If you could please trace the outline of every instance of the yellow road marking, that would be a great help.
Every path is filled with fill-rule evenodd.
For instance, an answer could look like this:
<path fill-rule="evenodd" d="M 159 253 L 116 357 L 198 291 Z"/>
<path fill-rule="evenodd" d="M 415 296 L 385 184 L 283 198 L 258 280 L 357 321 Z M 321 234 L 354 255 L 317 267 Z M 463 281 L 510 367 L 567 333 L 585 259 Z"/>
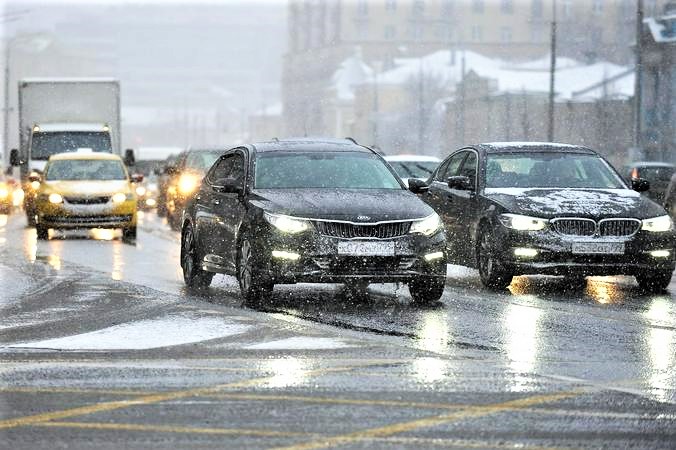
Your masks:
<path fill-rule="evenodd" d="M 118 423 L 67 422 L 45 422 L 33 424 L 34 426 L 45 427 L 57 427 L 101 430 L 134 431 L 172 433 L 216 434 L 227 435 L 243 435 L 269 437 L 297 437 L 301 436 L 306 437 L 317 436 L 317 433 L 286 432 L 266 430 L 244 429 L 209 428 L 166 425 L 149 425 Z"/>
<path fill-rule="evenodd" d="M 258 394 L 254 394 L 220 393 L 211 397 L 221 399 L 264 401 L 293 401 L 309 403 L 330 404 L 362 405 L 367 406 L 381 406 L 424 409 L 460 409 L 470 406 L 466 404 L 448 404 L 379 400 L 336 398 L 305 396 L 272 395 Z"/>
<path fill-rule="evenodd" d="M 468 448 L 479 448 L 483 449 L 488 448 L 524 449 L 531 450 L 565 450 L 560 447 L 549 447 L 529 444 L 521 442 L 507 442 L 503 440 L 493 442 L 476 440 L 454 439 L 446 439 L 406 437 L 384 437 L 382 438 L 369 438 L 362 441 L 367 442 L 393 444 L 423 445 L 432 446 Z"/>
<path fill-rule="evenodd" d="M 32 425 L 37 423 L 73 417 L 143 405 L 155 404 L 163 401 L 174 400 L 190 397 L 209 396 L 225 389 L 249 387 L 263 384 L 275 379 L 275 375 L 206 387 L 146 395 L 126 400 L 103 402 L 85 406 L 15 418 L 0 420 L 0 429 Z M 320 369 L 309 370 L 304 373 L 308 376 L 319 375 L 334 372 L 349 371 L 370 366 L 373 364 L 365 364 L 345 367 L 332 367 Z"/>
<path fill-rule="evenodd" d="M 280 448 L 277 450 L 305 450 L 325 448 L 348 444 L 371 438 L 385 437 L 422 428 L 426 428 L 472 418 L 477 418 L 505 411 L 522 409 L 534 405 L 572 397 L 579 395 L 583 391 L 572 391 L 563 393 L 540 395 L 494 404 L 468 407 L 456 412 L 388 425 L 320 439 L 300 444 Z"/>

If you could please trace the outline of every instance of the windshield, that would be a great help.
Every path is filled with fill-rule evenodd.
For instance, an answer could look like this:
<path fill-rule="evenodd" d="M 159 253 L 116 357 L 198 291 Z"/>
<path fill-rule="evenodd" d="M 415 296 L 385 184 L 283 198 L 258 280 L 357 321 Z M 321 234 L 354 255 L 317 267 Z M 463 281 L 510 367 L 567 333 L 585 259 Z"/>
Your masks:
<path fill-rule="evenodd" d="M 49 163 L 46 169 L 45 179 L 49 181 L 60 180 L 70 181 L 93 180 L 124 180 L 127 178 L 125 170 L 121 162 L 117 160 L 99 160 L 85 159 L 83 160 L 56 160 Z"/>
<path fill-rule="evenodd" d="M 431 161 L 390 161 L 389 163 L 402 178 L 423 178 L 427 180 L 439 163 Z"/>
<path fill-rule="evenodd" d="M 356 189 L 402 189 L 397 179 L 380 158 L 372 154 L 352 152 L 304 152 L 302 153 L 267 153 L 259 154 L 256 164 L 255 173 L 255 187 L 262 189 L 282 189 L 305 188 L 333 189 L 337 188 Z"/>
<path fill-rule="evenodd" d="M 38 132 L 33 134 L 31 148 L 31 158 L 35 160 L 47 160 L 51 155 L 59 153 L 73 152 L 80 148 L 88 148 L 95 152 L 102 152 L 111 153 L 112 149 L 109 134 L 105 132 Z"/>
<path fill-rule="evenodd" d="M 593 188 L 622 189 L 626 187 L 622 180 L 609 166 L 604 160 L 594 155 L 562 153 L 516 153 L 506 154 L 488 155 L 486 172 L 486 188 L 522 187 L 545 188 Z"/>
<path fill-rule="evenodd" d="M 186 163 L 186 167 L 194 170 L 204 174 L 223 153 L 222 151 L 199 151 L 197 152 L 192 152 L 187 155 Z"/>

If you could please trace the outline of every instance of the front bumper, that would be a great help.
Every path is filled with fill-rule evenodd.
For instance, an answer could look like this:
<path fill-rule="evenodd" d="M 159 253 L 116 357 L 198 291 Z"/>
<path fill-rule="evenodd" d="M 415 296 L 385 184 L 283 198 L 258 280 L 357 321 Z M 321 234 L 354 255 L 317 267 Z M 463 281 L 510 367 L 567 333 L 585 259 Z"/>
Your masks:
<path fill-rule="evenodd" d="M 419 235 L 407 235 L 390 239 L 382 239 L 377 242 L 393 242 L 394 254 L 387 256 L 363 256 L 338 253 L 338 242 L 350 240 L 321 235 L 315 231 L 301 233 L 301 236 L 287 235 L 270 229 L 268 237 L 262 244 L 259 255 L 263 255 L 262 265 L 266 275 L 276 283 L 295 283 L 299 282 L 318 283 L 341 283 L 353 280 L 373 282 L 406 282 L 421 278 L 442 278 L 446 276 L 445 234 L 441 231 L 430 237 Z M 298 254 L 299 258 L 295 260 L 273 257 L 273 250 Z M 425 255 L 441 252 L 443 256 L 429 261 L 425 259 Z"/>
<path fill-rule="evenodd" d="M 633 236 L 625 238 L 595 238 L 564 236 L 551 230 L 528 232 L 516 231 L 499 225 L 495 240 L 501 244 L 494 249 L 497 257 L 505 268 L 516 275 L 523 274 L 572 275 L 604 276 L 609 275 L 634 275 L 638 273 L 653 270 L 674 270 L 676 263 L 674 251 L 676 246 L 676 235 L 673 231 L 661 233 L 640 231 Z M 573 244 L 577 242 L 601 242 L 623 243 L 624 254 L 587 254 L 573 253 Z M 515 249 L 533 249 L 538 253 L 534 256 L 515 256 Z M 668 250 L 669 256 L 654 257 L 649 253 L 656 250 Z"/>
<path fill-rule="evenodd" d="M 38 224 L 48 228 L 74 229 L 83 228 L 127 228 L 136 226 L 137 220 L 136 210 L 137 206 L 136 200 L 130 200 L 117 204 L 110 203 L 91 205 L 71 205 L 66 203 L 54 205 L 46 201 L 37 200 L 37 208 Z"/>

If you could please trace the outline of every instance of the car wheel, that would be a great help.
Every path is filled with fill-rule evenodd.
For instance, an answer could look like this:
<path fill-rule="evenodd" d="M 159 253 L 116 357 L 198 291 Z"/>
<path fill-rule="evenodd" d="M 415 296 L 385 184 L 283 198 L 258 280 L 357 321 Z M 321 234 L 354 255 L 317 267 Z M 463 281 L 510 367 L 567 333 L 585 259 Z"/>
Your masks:
<path fill-rule="evenodd" d="M 673 270 L 654 270 L 654 271 L 637 274 L 635 276 L 639 286 L 643 290 L 649 292 L 662 292 L 669 286 L 673 274 Z"/>
<path fill-rule="evenodd" d="M 241 238 L 238 254 L 237 269 L 237 276 L 242 295 L 247 303 L 254 304 L 260 304 L 271 294 L 274 284 L 260 273 L 260 269 L 255 258 L 250 238 L 246 235 Z"/>
<path fill-rule="evenodd" d="M 128 242 L 135 242 L 137 237 L 137 228 L 138 227 L 135 226 L 131 227 L 127 227 L 123 228 L 122 233 L 122 235 L 123 241 Z"/>
<path fill-rule="evenodd" d="M 409 290 L 414 303 L 420 305 L 429 305 L 438 302 L 443 294 L 445 286 L 445 278 L 435 277 L 437 278 L 419 278 L 408 283 Z"/>
<path fill-rule="evenodd" d="M 28 227 L 35 227 L 37 223 L 35 211 L 28 210 L 26 211 L 27 223 Z"/>
<path fill-rule="evenodd" d="M 493 238 L 489 229 L 483 229 L 478 240 L 478 262 L 480 278 L 484 286 L 493 289 L 504 289 L 511 283 L 513 275 L 506 270 L 496 258 L 494 252 Z"/>
<path fill-rule="evenodd" d="M 36 225 L 37 239 L 41 240 L 45 240 L 49 239 L 48 228 L 40 225 Z"/>
<path fill-rule="evenodd" d="M 183 231 L 181 241 L 181 266 L 183 273 L 184 282 L 189 288 L 200 289 L 205 289 L 210 285 L 214 275 L 213 273 L 202 270 L 197 259 L 198 252 L 195 241 L 193 229 L 191 225 L 187 225 Z"/>

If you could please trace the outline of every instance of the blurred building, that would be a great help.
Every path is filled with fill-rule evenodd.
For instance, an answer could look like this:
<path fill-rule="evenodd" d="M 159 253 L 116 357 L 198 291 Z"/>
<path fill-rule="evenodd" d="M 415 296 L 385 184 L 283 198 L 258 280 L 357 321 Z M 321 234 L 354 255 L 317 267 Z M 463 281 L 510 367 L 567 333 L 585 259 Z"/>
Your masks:
<path fill-rule="evenodd" d="M 666 5 L 662 14 L 645 19 L 641 38 L 643 48 L 641 126 L 642 131 L 641 140 L 643 152 L 642 158 L 649 160 L 676 161 L 676 127 L 673 123 L 676 119 L 676 1 Z"/>
<path fill-rule="evenodd" d="M 366 64 L 371 67 L 391 68 L 397 58 L 417 57 L 442 49 L 463 49 L 508 60 L 524 60 L 545 56 L 549 51 L 553 0 L 291 0 L 288 9 L 288 50 L 284 61 L 283 84 L 283 102 L 287 134 L 326 134 L 329 130 L 326 126 L 335 110 L 331 92 L 333 75 L 343 61 L 355 54 L 357 48 Z M 558 0 L 557 9 L 559 54 L 590 62 L 600 59 L 626 64 L 632 60 L 630 45 L 633 38 L 636 0 Z M 646 11 L 656 10 L 663 0 L 647 0 Z"/>

